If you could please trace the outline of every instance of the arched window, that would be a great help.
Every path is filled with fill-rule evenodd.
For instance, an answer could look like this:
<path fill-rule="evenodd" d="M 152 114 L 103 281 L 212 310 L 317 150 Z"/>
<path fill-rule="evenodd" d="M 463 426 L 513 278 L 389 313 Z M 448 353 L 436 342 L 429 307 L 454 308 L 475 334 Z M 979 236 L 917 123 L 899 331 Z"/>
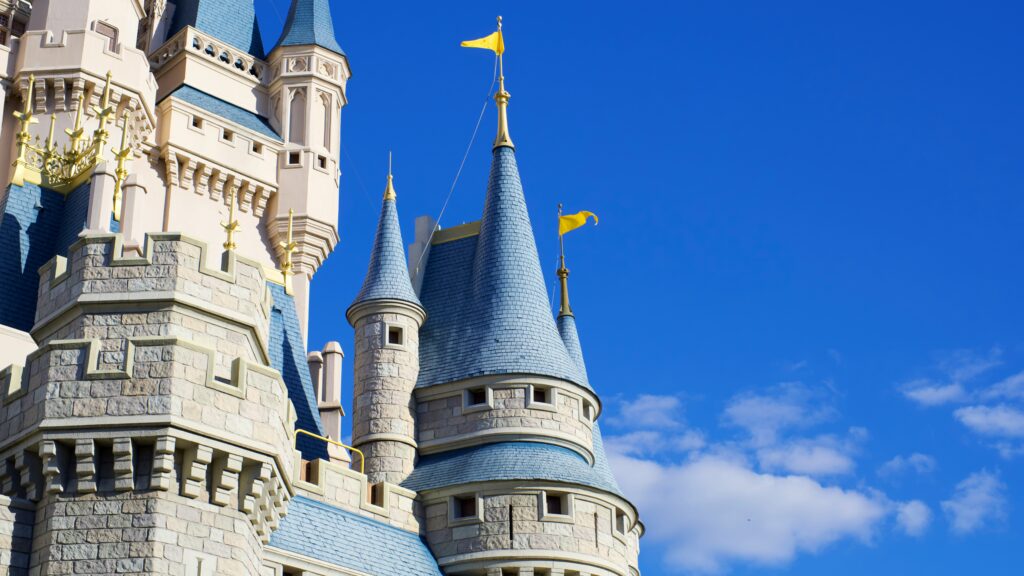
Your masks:
<path fill-rule="evenodd" d="M 331 151 L 332 139 L 332 114 L 331 99 L 330 95 L 321 92 L 321 102 L 323 111 L 324 127 L 323 146 L 327 151 Z"/>
<path fill-rule="evenodd" d="M 297 90 L 293 93 L 290 106 L 289 119 L 289 142 L 305 146 L 306 102 L 305 92 L 302 90 Z"/>

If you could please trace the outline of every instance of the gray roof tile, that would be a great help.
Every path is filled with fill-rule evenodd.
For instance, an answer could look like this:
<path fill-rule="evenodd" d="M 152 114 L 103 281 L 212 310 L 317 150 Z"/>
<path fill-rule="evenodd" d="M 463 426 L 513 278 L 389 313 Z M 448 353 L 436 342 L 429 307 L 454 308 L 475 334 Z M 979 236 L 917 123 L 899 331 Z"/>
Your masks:
<path fill-rule="evenodd" d="M 307 45 L 316 45 L 343 55 L 345 54 L 336 40 L 330 8 L 329 0 L 293 0 L 278 46 Z"/>
<path fill-rule="evenodd" d="M 368 301 L 385 299 L 406 301 L 420 306 L 420 301 L 413 290 L 406 262 L 395 199 L 384 199 L 367 273 L 361 290 L 355 298 L 353 305 Z"/>

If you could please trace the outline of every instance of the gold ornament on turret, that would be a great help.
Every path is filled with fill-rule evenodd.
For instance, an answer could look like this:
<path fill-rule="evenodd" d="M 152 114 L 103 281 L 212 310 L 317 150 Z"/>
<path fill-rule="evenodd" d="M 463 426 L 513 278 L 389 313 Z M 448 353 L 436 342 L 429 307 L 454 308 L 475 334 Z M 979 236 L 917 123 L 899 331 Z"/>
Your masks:
<path fill-rule="evenodd" d="M 281 271 L 286 283 L 289 276 L 294 274 L 293 268 L 294 266 L 292 258 L 292 253 L 298 249 L 298 243 L 293 240 L 293 229 L 294 209 L 289 209 L 289 216 L 287 234 L 287 241 L 277 243 L 285 254 L 284 261 L 281 266 Z"/>
<path fill-rule="evenodd" d="M 227 251 L 232 251 L 236 249 L 237 245 L 234 240 L 234 233 L 239 229 L 240 225 L 239 221 L 235 217 L 235 209 L 236 189 L 233 185 L 229 191 L 228 197 L 229 209 L 228 222 L 220 224 L 226 233 L 227 238 L 223 246 Z"/>
<path fill-rule="evenodd" d="M 35 75 L 29 75 L 23 109 L 12 113 L 19 122 L 19 129 L 16 135 L 16 157 L 11 175 L 11 183 L 20 186 L 28 182 L 62 193 L 68 193 L 86 181 L 92 174 L 96 165 L 103 161 L 103 150 L 109 138 L 107 123 L 116 110 L 111 104 L 112 73 L 108 71 L 99 106 L 92 107 L 98 119 L 98 126 L 90 139 L 86 140 L 82 115 L 85 104 L 84 96 L 79 95 L 73 129 L 64 129 L 70 140 L 59 149 L 54 137 L 56 117 L 52 114 L 49 134 L 45 143 L 40 143 L 37 136 L 34 143 L 29 131 L 30 126 L 38 122 L 32 110 L 36 85 Z M 115 213 L 120 209 L 115 201 Z M 123 164 L 119 159 L 119 166 L 123 170 Z M 127 147 L 123 141 L 122 150 Z"/>
<path fill-rule="evenodd" d="M 498 132 L 493 147 L 507 147 L 515 149 L 509 134 L 507 114 L 507 108 L 511 94 L 505 90 L 503 68 L 503 54 L 505 50 L 502 28 L 502 16 L 497 16 L 497 30 L 486 37 L 473 40 L 463 41 L 461 47 L 488 49 L 495 53 L 498 60 L 498 75 L 499 87 L 495 97 L 498 109 Z"/>
<path fill-rule="evenodd" d="M 132 151 L 128 141 L 128 116 L 127 111 L 122 115 L 123 121 L 123 127 L 120 148 L 111 150 L 115 156 L 117 163 L 115 171 L 115 186 L 113 196 L 113 219 L 119 223 L 121 220 L 121 214 L 122 204 L 121 200 L 123 183 L 128 175 L 128 171 L 125 164 Z"/>

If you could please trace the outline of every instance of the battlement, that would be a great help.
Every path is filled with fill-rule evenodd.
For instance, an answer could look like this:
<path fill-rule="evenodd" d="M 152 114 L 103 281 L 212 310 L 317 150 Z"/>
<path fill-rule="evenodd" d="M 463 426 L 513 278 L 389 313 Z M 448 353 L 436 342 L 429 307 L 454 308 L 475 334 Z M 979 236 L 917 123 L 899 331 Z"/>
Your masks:
<path fill-rule="evenodd" d="M 148 234 L 140 256 L 124 255 L 124 236 L 103 234 L 84 237 L 70 247 L 68 258 L 58 256 L 42 267 L 33 337 L 41 343 L 51 338 L 123 338 L 127 336 L 175 335 L 185 337 L 218 351 L 218 376 L 226 377 L 233 358 L 240 357 L 252 362 L 267 364 L 271 299 L 263 269 L 259 264 L 230 252 L 225 253 L 216 267 L 211 266 L 209 249 L 204 242 L 179 234 Z M 178 309 L 166 317 L 145 318 L 138 315 L 145 311 Z M 196 317 L 207 319 L 202 326 Z"/>

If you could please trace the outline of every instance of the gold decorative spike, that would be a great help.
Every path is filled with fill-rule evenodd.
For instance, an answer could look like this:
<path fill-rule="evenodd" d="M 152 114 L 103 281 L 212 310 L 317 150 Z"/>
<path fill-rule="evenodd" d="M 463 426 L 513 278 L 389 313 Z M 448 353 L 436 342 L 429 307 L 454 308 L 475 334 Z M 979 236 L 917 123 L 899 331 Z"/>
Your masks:
<path fill-rule="evenodd" d="M 498 54 L 499 70 L 499 89 L 495 96 L 498 109 L 498 132 L 493 147 L 508 147 L 514 149 L 514 145 L 510 137 L 508 128 L 507 109 L 508 104 L 511 95 L 505 90 L 503 70 L 503 54 Z M 498 15 L 497 20 L 498 31 L 501 32 L 502 28 L 502 17 Z"/>
<path fill-rule="evenodd" d="M 386 188 L 384 194 L 384 200 L 395 200 L 397 196 L 393 185 L 392 166 L 392 160 L 391 153 L 389 150 L 389 165 L 387 179 L 387 183 Z"/>
<path fill-rule="evenodd" d="M 235 219 L 235 210 L 236 188 L 231 186 L 228 198 L 230 207 L 229 212 L 228 223 L 220 223 L 227 235 L 226 241 L 222 246 L 229 251 L 233 251 L 237 246 L 234 240 L 234 234 L 240 227 L 239 221 Z"/>
<path fill-rule="evenodd" d="M 127 160 L 130 156 L 132 151 L 128 141 L 128 133 L 129 129 L 128 120 L 128 114 L 126 110 L 122 116 L 123 120 L 123 126 L 120 149 L 111 149 L 117 161 L 115 172 L 115 185 L 113 197 L 113 219 L 119 223 L 121 220 L 121 197 L 123 183 L 128 175 L 128 171 L 125 165 Z"/>
<path fill-rule="evenodd" d="M 32 106 L 34 87 L 34 74 L 29 76 L 27 95 L 24 102 L 24 110 L 12 113 L 19 121 L 19 130 L 16 136 L 17 157 L 13 167 L 11 182 L 17 185 L 23 185 L 27 177 L 30 176 L 28 154 L 31 148 L 31 137 L 29 133 L 29 125 L 39 122 L 32 112 Z"/>
<path fill-rule="evenodd" d="M 110 116 L 114 114 L 114 110 L 110 105 L 110 97 L 112 78 L 112 74 L 109 70 L 106 76 L 106 82 L 99 107 L 94 105 L 93 110 L 97 116 L 100 124 L 94 133 L 94 141 L 98 141 L 100 149 L 105 145 L 109 134 L 106 129 L 106 125 Z"/>
<path fill-rule="evenodd" d="M 279 246 L 281 247 L 285 254 L 284 262 L 281 267 L 281 271 L 287 282 L 287 277 L 293 274 L 293 268 L 292 253 L 297 249 L 298 245 L 293 239 L 293 225 L 294 209 L 290 209 L 289 214 L 287 238 L 287 242 L 279 242 Z"/>
<path fill-rule="evenodd" d="M 563 234 L 559 234 L 560 250 L 560 265 L 557 271 L 557 274 L 560 280 L 561 294 L 560 307 L 559 316 L 573 316 L 569 302 L 567 280 L 570 271 L 565 267 L 564 242 Z M 561 219 L 563 208 L 561 202 L 558 207 L 558 212 L 559 220 Z"/>
<path fill-rule="evenodd" d="M 65 129 L 65 133 L 70 137 L 70 153 L 77 153 L 79 149 L 79 144 L 84 134 L 84 128 L 82 128 L 82 114 L 84 106 L 84 95 L 80 93 L 78 100 L 78 106 L 76 110 L 75 120 L 73 129 Z"/>
<path fill-rule="evenodd" d="M 16 136 L 17 156 L 11 176 L 11 182 L 19 186 L 28 181 L 58 192 L 66 193 L 72 191 L 90 177 L 96 165 L 103 160 L 104 147 L 109 137 L 107 126 L 110 116 L 115 113 L 115 107 L 111 105 L 112 74 L 108 72 L 100 106 L 94 107 L 99 123 L 90 140 L 86 141 L 84 137 L 83 119 L 84 97 L 80 95 L 73 128 L 64 130 L 71 139 L 60 150 L 55 139 L 55 118 L 51 116 L 51 123 L 48 138 L 40 143 L 38 135 L 34 139 L 29 132 L 29 126 L 37 121 L 32 112 L 33 95 L 35 90 L 35 75 L 29 75 L 29 84 L 23 110 L 13 114 L 21 122 Z M 119 170 L 124 171 L 123 160 L 119 158 Z M 115 154 L 120 154 L 127 146 L 122 142 L 122 149 Z M 120 192 L 118 185 L 115 189 L 115 196 Z M 122 153 L 125 161 L 128 155 Z M 119 207 L 115 207 L 115 212 L 119 212 Z"/>

